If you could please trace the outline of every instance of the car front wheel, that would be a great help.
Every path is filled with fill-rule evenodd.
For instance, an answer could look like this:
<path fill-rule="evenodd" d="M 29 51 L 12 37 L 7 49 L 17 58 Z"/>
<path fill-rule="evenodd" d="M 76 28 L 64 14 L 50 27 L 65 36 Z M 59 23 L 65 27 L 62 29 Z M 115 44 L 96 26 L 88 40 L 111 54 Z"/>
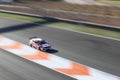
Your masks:
<path fill-rule="evenodd" d="M 41 47 L 40 46 L 38 50 L 43 51 L 43 48 Z"/>

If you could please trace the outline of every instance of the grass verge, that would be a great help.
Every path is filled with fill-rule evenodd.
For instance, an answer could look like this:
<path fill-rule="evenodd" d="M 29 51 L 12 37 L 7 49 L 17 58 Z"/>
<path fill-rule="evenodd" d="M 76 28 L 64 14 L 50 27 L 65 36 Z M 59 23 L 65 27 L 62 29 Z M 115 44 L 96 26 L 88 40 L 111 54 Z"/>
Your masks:
<path fill-rule="evenodd" d="M 108 4 L 113 5 L 120 5 L 120 0 L 98 0 L 97 2 Z"/>
<path fill-rule="evenodd" d="M 71 31 L 78 32 L 84 32 L 97 35 L 101 35 L 101 36 L 113 38 L 120 39 L 120 32 L 114 31 L 104 29 L 89 27 L 84 25 L 76 24 L 69 23 L 60 21 L 53 21 L 41 18 L 28 17 L 28 16 L 17 15 L 6 13 L 4 13 L 0 12 L 0 17 L 3 17 L 12 19 L 16 19 L 30 22 L 34 22 L 32 23 L 37 22 L 38 24 L 38 22 L 42 24 L 45 23 L 43 24 L 51 27 L 58 28 Z"/>

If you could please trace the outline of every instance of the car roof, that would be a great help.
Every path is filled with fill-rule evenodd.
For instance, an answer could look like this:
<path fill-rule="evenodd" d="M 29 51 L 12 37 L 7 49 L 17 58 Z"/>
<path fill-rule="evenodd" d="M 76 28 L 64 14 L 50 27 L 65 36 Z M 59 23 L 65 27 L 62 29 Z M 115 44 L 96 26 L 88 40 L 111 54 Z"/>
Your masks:
<path fill-rule="evenodd" d="M 38 38 L 34 38 L 31 40 L 38 41 L 36 40 L 41 41 L 44 39 Z"/>

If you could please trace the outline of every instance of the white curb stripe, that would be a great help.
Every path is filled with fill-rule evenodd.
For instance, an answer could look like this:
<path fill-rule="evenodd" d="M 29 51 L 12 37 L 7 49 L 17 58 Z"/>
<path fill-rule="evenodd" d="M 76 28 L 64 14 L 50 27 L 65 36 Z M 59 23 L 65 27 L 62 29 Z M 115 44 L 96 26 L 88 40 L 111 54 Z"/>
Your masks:
<path fill-rule="evenodd" d="M 50 54 L 49 54 L 35 50 L 36 49 L 30 48 L 31 47 L 25 45 L 9 39 L 4 37 L 0 36 L 0 48 L 1 48 L 7 51 L 19 56 L 29 60 L 36 63 L 44 66 L 53 70 L 61 73 L 76 79 L 81 80 L 120 80 L 120 78 L 118 76 L 112 75 L 108 73 L 98 70 L 94 69 L 90 67 L 85 66 L 74 62 L 60 57 Z M 9 45 L 7 45 L 4 43 L 2 42 L 6 42 L 6 40 Z"/>

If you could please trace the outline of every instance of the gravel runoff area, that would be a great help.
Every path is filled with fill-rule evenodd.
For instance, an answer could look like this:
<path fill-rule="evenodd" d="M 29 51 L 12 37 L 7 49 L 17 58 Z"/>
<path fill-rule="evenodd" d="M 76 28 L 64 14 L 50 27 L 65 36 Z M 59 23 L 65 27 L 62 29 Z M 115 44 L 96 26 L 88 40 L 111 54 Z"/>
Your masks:
<path fill-rule="evenodd" d="M 23 2 L 19 3 L 11 3 L 8 5 L 25 6 L 30 7 L 28 8 L 13 7 L 9 7 L 5 6 L 7 7 L 0 6 L 0 9 L 16 11 L 20 12 L 24 12 L 28 13 L 41 15 L 44 16 L 48 16 L 62 18 L 74 20 L 83 21 L 93 22 L 96 23 L 109 25 L 116 26 L 120 26 L 120 8 L 119 6 L 115 6 L 101 5 L 86 5 L 80 4 L 82 5 L 75 4 L 71 4 L 63 2 Z"/>

